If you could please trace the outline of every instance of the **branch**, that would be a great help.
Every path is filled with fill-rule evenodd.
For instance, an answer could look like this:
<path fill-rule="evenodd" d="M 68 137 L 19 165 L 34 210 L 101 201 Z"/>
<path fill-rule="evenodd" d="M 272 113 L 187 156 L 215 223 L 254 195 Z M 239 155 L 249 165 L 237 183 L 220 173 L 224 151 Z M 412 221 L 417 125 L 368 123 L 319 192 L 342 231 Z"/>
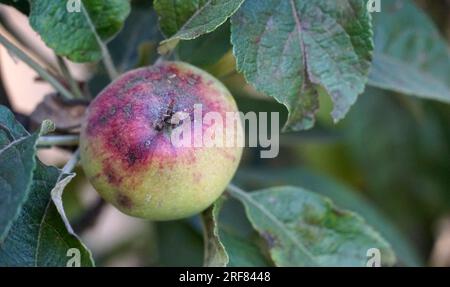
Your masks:
<path fill-rule="evenodd" d="M 58 183 L 64 174 L 68 174 L 72 172 L 77 164 L 80 158 L 80 153 L 79 149 L 77 149 L 69 160 L 64 166 L 61 171 L 60 178 L 59 176 Z"/>
<path fill-rule="evenodd" d="M 63 74 L 64 78 L 68 81 L 72 92 L 76 98 L 81 99 L 83 98 L 83 95 L 78 85 L 78 83 L 74 78 L 69 70 L 65 61 L 62 57 L 58 56 L 57 57 L 57 61 L 60 69 Z"/>
<path fill-rule="evenodd" d="M 57 90 L 64 98 L 69 99 L 73 99 L 74 97 L 71 92 L 70 92 L 55 78 L 36 62 L 30 57 L 11 42 L 7 38 L 0 34 L 0 43 L 5 46 L 6 49 L 15 55 L 29 66 L 41 76 L 45 80 Z"/>
<path fill-rule="evenodd" d="M 41 147 L 50 146 L 56 146 L 54 145 L 61 146 L 77 146 L 79 143 L 79 135 L 56 135 L 52 136 L 41 136 L 38 140 L 37 145 Z"/>
<path fill-rule="evenodd" d="M 118 77 L 118 73 L 115 67 L 111 56 L 105 44 L 99 36 L 94 25 L 91 20 L 91 19 L 83 3 L 83 2 L 80 1 L 83 14 L 84 15 L 89 26 L 94 35 L 97 42 L 101 50 L 104 65 L 111 80 L 113 80 L 117 78 Z"/>

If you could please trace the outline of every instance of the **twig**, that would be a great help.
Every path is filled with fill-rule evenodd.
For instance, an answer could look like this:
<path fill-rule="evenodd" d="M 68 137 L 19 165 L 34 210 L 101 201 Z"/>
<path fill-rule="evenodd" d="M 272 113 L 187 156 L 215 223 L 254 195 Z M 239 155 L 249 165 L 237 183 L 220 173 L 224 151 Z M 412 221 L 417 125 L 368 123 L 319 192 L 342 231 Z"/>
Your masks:
<path fill-rule="evenodd" d="M 228 187 L 227 185 L 227 190 L 230 195 L 237 195 L 235 194 L 239 195 L 243 195 L 242 194 L 246 195 L 246 192 L 237 186 L 232 183 L 229 183 Z"/>
<path fill-rule="evenodd" d="M 34 48 L 34 43 L 32 39 L 28 39 L 26 36 L 19 32 L 15 24 L 11 23 L 11 20 L 7 17 L 2 17 L 0 12 L 0 32 L 21 50 L 24 52 L 41 66 L 45 68 L 51 75 L 59 76 L 59 71 L 55 65 L 47 60 L 44 54 Z"/>
<path fill-rule="evenodd" d="M 55 135 L 53 136 L 41 136 L 38 140 L 37 144 L 42 147 L 43 146 L 77 146 L 79 143 L 79 135 Z"/>
<path fill-rule="evenodd" d="M 60 178 L 57 180 L 60 181 L 60 180 L 64 174 L 68 174 L 71 173 L 77 164 L 80 158 L 80 153 L 79 149 L 77 149 L 69 160 L 64 166 L 61 171 Z"/>
<path fill-rule="evenodd" d="M 83 3 L 83 2 L 80 1 L 83 14 L 84 15 L 89 26 L 94 35 L 97 42 L 101 50 L 104 65 L 111 80 L 113 80 L 117 78 L 118 77 L 118 73 L 115 67 L 111 56 L 108 50 L 108 49 L 103 41 L 99 36 L 93 23 L 92 22 L 88 12 L 87 11 Z"/>
<path fill-rule="evenodd" d="M 28 65 L 35 71 L 45 80 L 57 90 L 64 98 L 68 99 L 72 99 L 74 98 L 73 94 L 69 91 L 55 78 L 30 57 L 22 51 L 11 42 L 7 39 L 0 33 L 0 43 L 3 45 L 11 52 Z"/>
<path fill-rule="evenodd" d="M 63 74 L 64 78 L 68 81 L 72 92 L 76 98 L 81 99 L 83 98 L 83 95 L 76 80 L 75 80 L 67 66 L 67 65 L 65 61 L 62 57 L 58 56 L 57 57 L 57 61 L 60 69 Z"/>

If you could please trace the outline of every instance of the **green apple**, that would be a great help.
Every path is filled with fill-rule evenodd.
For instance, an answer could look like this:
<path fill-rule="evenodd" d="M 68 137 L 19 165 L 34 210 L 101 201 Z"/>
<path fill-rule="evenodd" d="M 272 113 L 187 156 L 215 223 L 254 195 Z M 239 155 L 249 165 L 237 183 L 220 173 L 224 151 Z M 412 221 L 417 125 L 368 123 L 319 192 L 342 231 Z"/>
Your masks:
<path fill-rule="evenodd" d="M 233 122 L 224 120 L 229 113 L 237 113 L 237 106 L 229 91 L 215 78 L 202 70 L 182 62 L 164 62 L 157 65 L 127 72 L 104 89 L 93 101 L 88 108 L 86 118 L 82 126 L 80 143 L 81 163 L 86 175 L 94 187 L 103 198 L 128 215 L 154 220 L 171 220 L 187 217 L 200 212 L 209 206 L 221 195 L 232 178 L 238 166 L 242 153 L 242 145 L 238 144 L 242 133 L 242 123 L 238 120 Z M 202 118 L 212 112 L 223 117 L 223 131 L 233 131 L 232 145 L 216 145 L 194 144 L 196 134 L 192 132 L 187 145 L 174 144 L 173 138 L 175 132 L 187 138 L 187 133 L 180 133 L 181 128 L 198 127 L 203 134 L 214 125 L 212 121 L 202 122 Z M 201 107 L 200 119 L 195 119 L 196 107 Z M 227 133 L 223 138 L 224 141 L 231 136 Z M 215 133 L 211 139 L 220 138 Z M 181 114 L 185 116 L 176 118 Z"/>

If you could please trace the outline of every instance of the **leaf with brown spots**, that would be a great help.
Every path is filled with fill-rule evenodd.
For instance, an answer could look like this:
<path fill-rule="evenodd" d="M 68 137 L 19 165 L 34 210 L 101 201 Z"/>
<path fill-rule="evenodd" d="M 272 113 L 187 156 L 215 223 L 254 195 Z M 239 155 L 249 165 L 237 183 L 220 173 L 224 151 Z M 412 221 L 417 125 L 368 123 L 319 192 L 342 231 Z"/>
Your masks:
<path fill-rule="evenodd" d="M 312 192 L 300 188 L 290 187 L 277 187 L 251 193 L 247 193 L 236 187 L 230 187 L 229 191 L 231 195 L 243 203 L 248 217 L 254 227 L 266 241 L 271 257 L 277 266 L 366 266 L 367 259 L 366 254 L 369 249 L 376 248 L 380 249 L 382 265 L 392 265 L 395 261 L 395 256 L 389 244 L 371 227 L 358 215 L 352 212 L 338 209 L 329 199 Z"/>
<path fill-rule="evenodd" d="M 307 1 L 297 0 L 267 0 L 265 1 L 245 1 L 237 12 L 231 17 L 231 40 L 238 69 L 257 90 L 274 98 L 286 106 L 289 112 L 289 117 L 284 129 L 293 130 L 309 129 L 313 126 L 319 106 L 318 93 L 322 87 L 331 98 L 334 104 L 332 116 L 335 121 L 342 120 L 359 95 L 363 92 L 368 78 L 371 60 L 371 53 L 373 49 L 371 19 L 364 0 L 311 0 Z"/>

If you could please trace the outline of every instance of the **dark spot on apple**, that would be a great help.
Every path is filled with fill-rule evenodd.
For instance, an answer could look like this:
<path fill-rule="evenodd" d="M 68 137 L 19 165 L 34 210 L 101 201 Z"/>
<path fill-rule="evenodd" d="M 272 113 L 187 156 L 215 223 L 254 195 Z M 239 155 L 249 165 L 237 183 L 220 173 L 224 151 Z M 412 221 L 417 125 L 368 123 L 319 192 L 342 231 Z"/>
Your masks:
<path fill-rule="evenodd" d="M 137 159 L 137 157 L 135 153 L 134 152 L 130 152 L 127 154 L 128 162 L 130 165 L 134 165 Z"/>
<path fill-rule="evenodd" d="M 132 116 L 132 105 L 133 104 L 129 103 L 122 108 L 124 109 L 122 109 L 127 119 L 130 119 Z"/>
<path fill-rule="evenodd" d="M 202 174 L 198 172 L 194 172 L 193 177 L 194 183 L 198 184 L 198 182 L 199 184 L 202 178 Z"/>
<path fill-rule="evenodd" d="M 106 178 L 106 180 L 110 183 L 114 185 L 118 185 L 122 182 L 122 178 L 118 176 L 117 176 L 109 162 L 105 161 L 104 162 L 104 168 L 103 173 Z"/>
<path fill-rule="evenodd" d="M 127 209 L 131 209 L 133 207 L 133 203 L 131 199 L 127 196 L 121 193 L 118 193 L 117 198 L 117 203 L 121 206 Z"/>

